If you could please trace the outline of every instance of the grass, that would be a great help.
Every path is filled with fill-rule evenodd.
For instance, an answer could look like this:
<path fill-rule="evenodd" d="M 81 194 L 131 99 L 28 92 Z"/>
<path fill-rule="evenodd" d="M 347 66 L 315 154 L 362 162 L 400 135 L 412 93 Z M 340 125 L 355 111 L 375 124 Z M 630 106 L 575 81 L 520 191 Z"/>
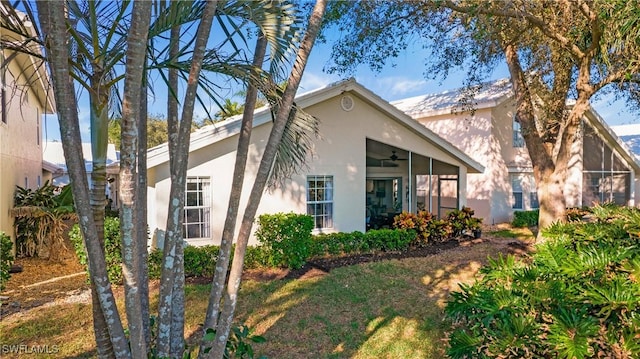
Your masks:
<path fill-rule="evenodd" d="M 444 356 L 446 323 L 443 319 L 443 310 L 448 293 L 457 288 L 459 283 L 471 283 L 489 254 L 507 251 L 511 248 L 498 242 L 486 241 L 447 251 L 432 257 L 384 261 L 334 269 L 330 273 L 305 279 L 243 282 L 236 312 L 237 323 L 245 323 L 257 334 L 264 336 L 268 342 L 254 345 L 255 352 L 274 358 L 440 358 Z M 90 304 L 82 303 L 41 307 L 3 319 L 0 323 L 0 344 L 47 345 L 59 349 L 55 356 L 63 358 L 95 357 Z M 207 304 L 209 285 L 188 285 L 186 289 L 186 333 L 191 343 L 196 343 Z M 11 358 L 11 354 L 3 353 L 3 358 Z"/>

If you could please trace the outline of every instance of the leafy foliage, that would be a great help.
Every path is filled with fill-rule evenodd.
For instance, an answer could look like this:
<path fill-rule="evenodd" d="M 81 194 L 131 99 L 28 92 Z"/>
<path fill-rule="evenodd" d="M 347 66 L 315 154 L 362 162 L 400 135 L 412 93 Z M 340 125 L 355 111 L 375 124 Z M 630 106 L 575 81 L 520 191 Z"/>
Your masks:
<path fill-rule="evenodd" d="M 528 227 L 533 227 L 538 225 L 539 210 L 532 210 L 528 211 L 514 211 L 514 217 L 512 221 L 512 226 L 517 228 Z"/>
<path fill-rule="evenodd" d="M 414 230 L 417 234 L 415 241 L 410 244 L 416 246 L 426 246 L 430 241 L 441 242 L 466 234 L 473 235 L 475 232 L 480 230 L 482 219 L 473 217 L 475 211 L 467 207 L 461 208 L 463 209 L 450 211 L 445 219 L 438 219 L 434 215 L 427 211 L 420 211 L 416 214 L 407 212 L 403 212 L 394 218 L 394 228 L 407 229 Z"/>
<path fill-rule="evenodd" d="M 122 242 L 120 236 L 120 222 L 118 218 L 106 217 L 104 224 L 104 251 L 108 277 L 111 283 L 121 283 L 123 279 L 122 266 Z M 74 246 L 77 256 L 81 264 L 87 267 L 88 272 L 88 262 L 86 249 L 79 225 L 75 224 L 69 233 L 70 240 Z"/>
<path fill-rule="evenodd" d="M 0 292 L 5 288 L 5 283 L 9 280 L 10 276 L 9 271 L 14 259 L 12 255 L 12 249 L 13 245 L 10 237 L 3 232 L 0 232 Z"/>
<path fill-rule="evenodd" d="M 66 226 L 65 221 L 76 217 L 73 204 L 73 199 L 70 186 L 64 187 L 60 193 L 56 194 L 58 188 L 47 182 L 39 188 L 35 189 L 22 188 L 18 185 L 14 197 L 14 207 L 11 213 L 15 216 L 16 240 L 17 254 L 23 256 L 30 256 L 55 257 L 58 253 L 66 248 L 64 244 L 63 231 Z"/>
<path fill-rule="evenodd" d="M 232 327 L 229 338 L 227 340 L 223 357 L 224 359 L 239 358 L 245 358 L 254 359 L 254 351 L 251 343 L 263 343 L 267 341 L 264 337 L 257 335 L 252 335 L 250 329 L 245 325 L 239 325 L 241 326 Z M 210 341 L 214 341 L 216 330 L 208 328 L 205 334 L 205 340 Z M 205 353 L 209 352 L 211 348 L 206 348 Z M 260 356 L 259 359 L 266 358 L 265 356 Z"/>
<path fill-rule="evenodd" d="M 617 208 L 606 206 L 592 209 L 598 219 L 594 222 L 557 223 L 542 232 L 547 241 L 539 245 L 529 261 L 520 261 L 511 256 L 495 258 L 482 270 L 484 277 L 471 286 L 461 286 L 460 291 L 451 294 L 445 310 L 447 315 L 453 322 L 453 329 L 449 336 L 448 355 L 453 358 L 486 357 L 534 358 L 547 357 L 570 358 L 589 358 L 600 357 L 605 353 L 622 358 L 639 357 L 640 353 L 637 339 L 640 334 L 640 283 L 637 276 L 640 263 L 639 239 L 626 229 L 639 226 L 640 210 L 633 208 Z"/>
<path fill-rule="evenodd" d="M 256 231 L 256 236 L 258 240 L 266 249 L 269 257 L 268 261 L 271 266 L 283 266 L 291 268 L 299 268 L 303 266 L 308 258 L 312 244 L 312 237 L 311 233 L 314 223 L 312 217 L 308 215 L 291 213 L 277 213 L 275 214 L 264 214 L 258 217 L 258 223 L 259 227 Z"/>

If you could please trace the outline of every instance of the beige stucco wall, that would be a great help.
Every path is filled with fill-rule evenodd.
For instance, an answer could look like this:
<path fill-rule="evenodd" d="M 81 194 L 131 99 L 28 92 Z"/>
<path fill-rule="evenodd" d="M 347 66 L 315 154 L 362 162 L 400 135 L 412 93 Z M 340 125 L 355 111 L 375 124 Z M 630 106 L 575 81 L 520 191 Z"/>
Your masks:
<path fill-rule="evenodd" d="M 353 93 L 355 104 L 354 109 L 348 112 L 341 109 L 339 96 L 309 107 L 305 110 L 320 119 L 320 138 L 314 143 L 314 155 L 308 164 L 308 169 L 288 181 L 284 188 L 265 193 L 258 209 L 258 215 L 265 213 L 286 212 L 306 213 L 306 175 L 333 175 L 334 187 L 333 191 L 334 227 L 328 231 L 365 231 L 365 224 L 366 142 L 368 138 L 459 166 L 461 179 L 466 179 L 466 167 L 456 158 L 426 141 L 419 135 L 375 108 Z M 227 209 L 237 142 L 237 134 L 229 138 L 219 141 L 191 153 L 189 160 L 188 176 L 207 176 L 211 177 L 212 199 L 212 238 L 190 242 L 197 245 L 219 243 Z M 149 176 L 150 189 L 149 196 L 154 201 L 150 203 L 149 222 L 152 233 L 158 229 L 162 230 L 166 224 L 169 190 L 168 163 L 150 169 Z M 241 215 L 246 205 L 248 194 L 253 183 L 260 155 L 263 150 L 272 124 L 268 122 L 253 129 L 249 160 L 241 202 Z M 375 175 L 384 176 L 384 170 L 379 170 Z M 402 183 L 407 183 L 405 174 Z"/>
<path fill-rule="evenodd" d="M 511 206 L 508 193 L 510 189 L 509 178 L 505 160 L 505 156 L 515 158 L 520 154 L 514 153 L 508 153 L 504 141 L 511 138 L 511 125 L 507 119 L 510 114 L 511 104 L 507 104 L 493 109 L 489 108 L 479 109 L 472 113 L 443 114 L 418 118 L 419 122 L 456 146 L 465 153 L 485 167 L 485 171 L 480 174 L 467 174 L 466 189 L 466 205 L 475 210 L 476 216 L 483 218 L 484 222 L 489 224 L 502 222 L 508 220 L 507 213 Z"/>
<path fill-rule="evenodd" d="M 17 185 L 24 187 L 37 188 L 38 184 L 38 177 L 43 184 L 42 173 L 42 153 L 38 130 L 41 125 L 41 115 L 42 111 L 33 92 L 27 86 L 15 86 L 13 74 L 20 74 L 20 69 L 10 63 L 9 70 L 6 74 L 7 112 L 7 124 L 0 122 L 0 230 L 13 237 L 13 218 L 8 214 L 13 205 L 13 196 Z"/>

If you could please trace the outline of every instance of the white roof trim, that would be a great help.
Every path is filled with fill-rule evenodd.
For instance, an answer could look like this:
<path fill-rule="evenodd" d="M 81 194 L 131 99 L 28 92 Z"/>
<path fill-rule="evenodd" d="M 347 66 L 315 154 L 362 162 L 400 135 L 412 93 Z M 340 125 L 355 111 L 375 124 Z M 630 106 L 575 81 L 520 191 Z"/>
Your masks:
<path fill-rule="evenodd" d="M 344 92 L 351 91 L 356 95 L 398 121 L 406 127 L 440 149 L 456 158 L 466 166 L 469 173 L 480 173 L 484 171 L 484 166 L 477 162 L 453 145 L 422 125 L 411 117 L 361 85 L 352 78 L 340 81 L 298 96 L 294 99 L 298 106 L 305 108 L 322 102 L 339 95 Z M 239 133 L 241 122 L 241 116 L 235 116 L 229 119 L 200 129 L 191 134 L 191 138 L 189 152 L 194 151 Z M 148 150 L 148 168 L 152 168 L 168 161 L 168 144 L 166 143 Z M 268 108 L 264 107 L 256 110 L 254 117 L 254 128 L 271 121 L 271 114 Z"/>

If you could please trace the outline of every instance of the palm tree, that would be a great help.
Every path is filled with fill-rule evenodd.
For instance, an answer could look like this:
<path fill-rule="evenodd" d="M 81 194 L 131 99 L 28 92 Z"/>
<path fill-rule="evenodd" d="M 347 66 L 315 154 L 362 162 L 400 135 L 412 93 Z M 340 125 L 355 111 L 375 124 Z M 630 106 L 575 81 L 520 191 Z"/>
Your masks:
<path fill-rule="evenodd" d="M 77 160 L 80 140 L 74 131 L 77 126 L 77 113 L 74 95 L 68 80 L 59 77 L 64 69 L 89 93 L 91 101 L 92 139 L 94 143 L 94 186 L 90 199 L 76 194 L 76 198 L 82 205 L 77 206 L 81 219 L 81 227 L 87 242 L 94 289 L 97 342 L 100 357 L 111 357 L 114 353 L 127 356 L 121 341 L 120 321 L 112 318 L 113 312 L 103 310 L 110 307 L 111 294 L 109 284 L 102 275 L 104 256 L 100 242 L 103 216 L 104 187 L 101 183 L 107 176 L 102 177 L 102 145 L 106 143 L 109 106 L 119 98 L 113 96 L 117 85 L 124 75 L 119 72 L 124 53 L 131 14 L 127 9 L 132 5 L 129 1 L 114 3 L 98 1 L 87 4 L 71 3 L 61 7 L 38 3 L 39 12 L 48 35 L 51 30 L 51 39 L 58 35 L 57 42 L 48 44 L 50 53 L 59 56 L 55 59 L 56 93 L 62 97 L 60 103 L 66 106 L 61 113 L 62 130 L 69 128 L 68 133 L 62 133 L 71 174 L 84 172 L 82 162 Z M 266 72 L 249 64 L 242 56 L 242 51 L 237 50 L 223 58 L 217 48 L 205 50 L 201 61 L 191 62 L 190 58 L 194 41 L 189 41 L 174 55 L 168 57 L 153 44 L 155 39 L 180 24 L 189 24 L 199 20 L 206 6 L 205 2 L 197 1 L 192 3 L 172 2 L 168 5 L 160 1 L 159 11 L 149 29 L 148 63 L 147 71 L 175 68 L 178 76 L 188 81 L 192 63 L 208 72 L 218 72 L 246 82 L 254 82 L 262 92 L 269 92 L 278 81 L 278 71 L 290 49 L 296 25 L 292 20 L 292 5 L 285 3 L 229 1 L 218 7 L 215 15 L 218 24 L 224 31 L 222 46 L 240 49 L 236 41 L 247 44 L 242 28 L 249 25 L 259 29 L 270 45 L 271 70 Z M 216 83 L 208 77 L 196 76 L 197 85 L 191 87 L 203 89 L 203 95 L 193 90 L 189 94 L 202 103 L 202 95 L 215 96 Z M 87 179 L 74 181 L 74 193 L 88 193 Z M 64 44 L 72 55 L 65 67 L 61 63 L 61 48 Z M 191 121 L 188 108 L 192 101 L 184 102 L 182 121 Z M 66 23 L 71 37 L 67 38 L 56 26 L 60 22 Z M 166 228 L 176 228 L 175 233 L 181 233 L 181 218 Z M 178 180 L 175 189 L 176 193 L 184 192 L 184 185 Z M 55 7 L 57 17 L 52 20 L 47 12 Z M 188 143 L 188 130 L 179 147 L 184 151 L 184 143 Z M 169 277 L 182 277 L 179 267 L 176 273 L 168 273 Z M 178 280 L 174 288 L 177 294 L 183 290 Z M 178 333 L 177 337 L 180 345 L 183 333 Z M 176 175 L 181 176 L 182 169 L 176 168 Z M 90 204 L 96 211 L 90 210 L 83 204 Z M 145 167 L 138 157 L 138 168 Z M 191 127 L 180 125 L 181 129 Z M 132 169 L 130 175 L 136 177 Z M 27 6 L 27 13 L 32 13 Z M 54 65 L 52 57 L 52 74 Z"/>

